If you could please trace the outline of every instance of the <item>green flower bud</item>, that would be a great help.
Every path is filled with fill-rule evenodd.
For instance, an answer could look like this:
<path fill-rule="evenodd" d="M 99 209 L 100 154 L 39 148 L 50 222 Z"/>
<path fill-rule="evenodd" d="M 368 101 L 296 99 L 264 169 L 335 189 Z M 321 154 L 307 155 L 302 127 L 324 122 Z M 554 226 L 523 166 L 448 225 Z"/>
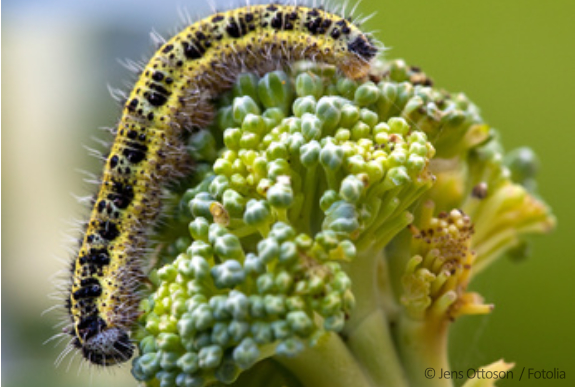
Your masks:
<path fill-rule="evenodd" d="M 407 122 L 403 118 L 397 117 L 392 117 L 387 123 L 388 127 L 389 125 L 390 133 L 392 133 L 399 134 L 404 136 L 408 134 L 410 128 Z"/>
<path fill-rule="evenodd" d="M 201 376 L 196 376 L 189 374 L 184 373 L 180 373 L 176 378 L 176 383 L 178 387 L 203 387 L 206 382 Z"/>
<path fill-rule="evenodd" d="M 218 322 L 214 324 L 211 334 L 212 343 L 216 344 L 222 347 L 226 347 L 232 339 L 228 331 L 228 324 L 223 322 Z"/>
<path fill-rule="evenodd" d="M 352 136 L 353 140 L 357 140 L 367 138 L 369 137 L 371 129 L 370 129 L 369 125 L 361 121 L 359 121 L 351 128 Z"/>
<path fill-rule="evenodd" d="M 356 256 L 356 248 L 354 244 L 350 241 L 349 240 L 345 240 L 339 243 L 340 256 L 336 258 L 351 262 Z M 346 287 L 343 287 L 339 289 L 342 291 L 346 291 Z"/>
<path fill-rule="evenodd" d="M 303 165 L 308 168 L 314 167 L 318 162 L 320 152 L 321 148 L 319 142 L 315 141 L 311 141 L 306 144 L 300 147 L 300 160 Z"/>
<path fill-rule="evenodd" d="M 324 316 L 329 316 L 334 315 L 340 311 L 342 306 L 342 301 L 340 296 L 337 293 L 333 292 L 324 297 L 322 301 L 322 308 L 321 310 Z"/>
<path fill-rule="evenodd" d="M 259 79 L 255 74 L 251 73 L 245 73 L 240 75 L 239 75 L 237 79 L 232 88 L 232 93 L 234 97 L 238 97 L 247 96 L 251 97 L 255 101 L 259 100 L 257 91 L 258 87 L 258 83 Z"/>
<path fill-rule="evenodd" d="M 395 167 L 397 168 L 393 168 L 388 171 L 387 175 L 390 180 L 395 186 L 399 186 L 404 184 L 410 181 L 411 180 L 405 168 L 401 167 Z"/>
<path fill-rule="evenodd" d="M 260 351 L 254 340 L 250 338 L 246 338 L 233 350 L 233 357 L 237 364 L 243 369 L 247 369 L 254 365 L 258 360 L 260 355 Z"/>
<path fill-rule="evenodd" d="M 186 373 L 195 373 L 199 368 L 199 363 L 198 365 L 199 360 L 197 354 L 192 352 L 187 352 L 181 356 L 177 362 L 177 366 L 181 369 Z"/>
<path fill-rule="evenodd" d="M 189 230 L 190 234 L 193 239 L 197 239 L 207 241 L 209 229 L 209 223 L 207 219 L 202 217 L 196 217 L 189 225 Z"/>
<path fill-rule="evenodd" d="M 247 203 L 245 212 L 243 218 L 245 223 L 252 226 L 258 226 L 264 223 L 269 221 L 270 217 L 270 211 L 266 201 L 262 200 L 260 201 L 252 199 Z"/>
<path fill-rule="evenodd" d="M 178 331 L 180 336 L 184 338 L 193 338 L 196 332 L 195 322 L 191 314 L 185 312 L 181 317 L 177 324 Z"/>
<path fill-rule="evenodd" d="M 322 128 L 325 133 L 332 133 L 334 129 L 338 126 L 341 117 L 341 113 L 339 104 L 337 101 L 338 97 L 322 97 L 318 102 L 316 106 L 316 115 L 322 123 Z"/>
<path fill-rule="evenodd" d="M 159 327 L 159 317 L 155 313 L 147 315 L 147 318 L 145 326 L 148 332 L 152 333 L 153 334 L 158 334 L 160 330 Z"/>
<path fill-rule="evenodd" d="M 289 175 L 291 170 L 287 160 L 281 159 L 276 159 L 268 164 L 268 176 L 271 180 L 276 181 L 279 176 L 285 176 Z"/>
<path fill-rule="evenodd" d="M 264 111 L 263 116 L 265 120 L 267 128 L 271 129 L 279 125 L 286 115 L 282 109 L 277 107 L 273 107 L 275 108 L 268 108 L 268 109 Z"/>
<path fill-rule="evenodd" d="M 303 297 L 299 296 L 292 296 L 286 298 L 286 308 L 290 311 L 304 310 L 307 306 L 305 301 Z"/>
<path fill-rule="evenodd" d="M 299 97 L 313 96 L 314 98 L 318 99 L 321 97 L 324 90 L 324 87 L 322 79 L 316 75 L 309 73 L 300 73 L 296 78 L 296 92 Z"/>
<path fill-rule="evenodd" d="M 359 121 L 360 117 L 360 112 L 359 108 L 353 105 L 348 104 L 344 104 L 341 108 L 341 113 L 340 126 L 346 128 L 351 128 L 355 123 Z"/>
<path fill-rule="evenodd" d="M 218 110 L 216 119 L 218 127 L 224 130 L 233 127 L 238 126 L 234 120 L 233 111 L 233 106 L 227 106 Z"/>
<path fill-rule="evenodd" d="M 376 103 L 377 108 L 377 112 L 381 121 L 387 119 L 391 110 L 395 104 L 397 97 L 397 87 L 395 84 L 388 82 L 382 82 L 378 84 L 380 92 L 379 97 Z"/>
<path fill-rule="evenodd" d="M 213 255 L 213 250 L 211 246 L 207 243 L 203 241 L 194 241 L 187 250 L 187 254 L 190 258 L 197 255 L 205 259 L 210 259 Z M 208 230 L 208 240 L 209 238 L 209 228 Z"/>
<path fill-rule="evenodd" d="M 245 320 L 249 318 L 249 314 L 250 302 L 245 294 L 235 290 L 230 293 L 226 302 L 226 306 L 228 310 L 232 317 L 236 320 Z"/>
<path fill-rule="evenodd" d="M 206 192 L 203 192 L 196 195 L 194 199 L 189 202 L 189 207 L 191 212 L 194 217 L 200 216 L 204 217 L 209 220 L 213 220 L 213 217 L 210 211 L 210 206 L 215 202 L 215 198 L 210 194 Z"/>
<path fill-rule="evenodd" d="M 215 239 L 214 246 L 214 252 L 222 259 L 243 259 L 244 255 L 243 249 L 238 238 L 231 234 L 226 234 Z"/>
<path fill-rule="evenodd" d="M 170 371 L 175 370 L 178 366 L 177 367 L 177 362 L 179 358 L 179 354 L 175 352 L 161 352 L 160 363 L 161 368 L 166 371 Z"/>
<path fill-rule="evenodd" d="M 251 326 L 251 332 L 254 339 L 256 343 L 261 344 L 267 344 L 273 342 L 273 332 L 270 323 L 262 321 L 254 321 Z"/>
<path fill-rule="evenodd" d="M 348 78 L 340 78 L 338 82 L 337 83 L 337 89 L 340 94 L 344 97 L 351 100 L 354 99 L 355 93 L 357 89 L 358 85 L 357 85 L 356 81 L 352 80 Z"/>
<path fill-rule="evenodd" d="M 139 370 L 139 378 L 134 374 L 138 380 L 148 380 L 161 370 L 160 362 L 160 358 L 157 352 L 153 352 L 151 353 L 147 353 L 138 358 L 134 359 L 133 364 L 133 370 Z"/>
<path fill-rule="evenodd" d="M 425 158 L 415 154 L 411 154 L 407 162 L 407 166 L 409 170 L 417 173 L 423 170 L 426 165 L 426 161 Z"/>
<path fill-rule="evenodd" d="M 217 295 L 212 297 L 209 301 L 209 305 L 213 313 L 214 319 L 219 320 L 229 320 L 231 316 L 227 307 L 227 301 L 228 297 L 225 295 Z"/>
<path fill-rule="evenodd" d="M 320 199 L 320 206 L 321 210 L 325 212 L 330 208 L 333 203 L 341 199 L 339 195 L 336 191 L 332 190 L 328 190 L 323 193 L 323 194 Z"/>
<path fill-rule="evenodd" d="M 339 241 L 338 237 L 334 231 L 328 230 L 324 230 L 323 232 L 319 232 L 316 236 L 315 242 L 320 245 L 326 250 L 330 250 L 338 246 Z M 333 206 L 336 207 L 343 204 L 347 206 L 352 207 L 348 204 L 343 202 Z M 331 209 L 332 211 L 332 206 Z"/>
<path fill-rule="evenodd" d="M 306 337 L 311 334 L 314 328 L 314 324 L 308 315 L 303 311 L 295 311 L 288 313 L 287 318 L 286 318 L 291 329 L 295 333 L 302 337 Z"/>
<path fill-rule="evenodd" d="M 192 313 L 197 307 L 203 304 L 207 304 L 207 298 L 204 296 L 200 294 L 193 294 L 193 295 L 188 293 L 189 297 L 186 302 L 187 306 L 187 310 Z M 187 314 L 180 317 L 183 318 L 188 318 Z"/>
<path fill-rule="evenodd" d="M 275 281 L 275 285 L 277 289 L 280 293 L 287 293 L 290 289 L 293 283 L 293 279 L 291 275 L 287 272 L 286 271 L 282 271 L 276 276 Z"/>
<path fill-rule="evenodd" d="M 340 189 L 340 196 L 345 200 L 351 203 L 357 203 L 360 199 L 362 195 L 364 189 L 364 185 L 359 179 L 352 175 L 349 175 L 342 181 Z"/>
<path fill-rule="evenodd" d="M 298 257 L 298 250 L 295 243 L 296 242 L 292 242 L 289 241 L 282 243 L 280 250 L 280 258 L 279 256 L 280 263 L 285 264 L 289 264 L 295 261 Z"/>
<path fill-rule="evenodd" d="M 360 226 L 357 218 L 358 216 L 355 206 L 349 203 L 342 201 L 334 202 L 326 213 L 326 217 L 323 223 L 323 229 L 328 230 L 332 230 L 336 232 L 351 233 L 357 230 Z"/>
<path fill-rule="evenodd" d="M 212 223 L 210 226 L 209 230 L 208 235 L 209 242 L 214 246 L 218 238 L 228 234 L 228 230 L 220 224 L 216 223 Z M 214 248 L 215 250 L 215 245 Z"/>
<path fill-rule="evenodd" d="M 281 295 L 271 295 L 269 294 L 264 297 L 264 305 L 266 313 L 272 316 L 282 315 L 285 311 L 285 298 Z"/>
<path fill-rule="evenodd" d="M 316 99 L 312 96 L 305 96 L 307 97 L 298 98 L 294 101 L 292 109 L 295 116 L 300 118 L 307 114 L 314 114 L 316 110 Z"/>
<path fill-rule="evenodd" d="M 208 290 L 209 290 L 207 285 L 204 281 L 196 280 L 192 280 L 187 283 L 187 292 L 189 296 L 207 294 Z M 188 302 L 190 301 L 189 299 Z M 187 309 L 190 310 L 192 309 Z"/>
<path fill-rule="evenodd" d="M 208 332 L 201 332 L 203 333 L 199 333 L 193 341 L 192 346 L 189 350 L 190 351 L 199 351 L 204 347 L 206 347 L 212 344 L 211 339 L 211 334 Z"/>
<path fill-rule="evenodd" d="M 259 115 L 251 114 L 247 114 L 242 122 L 241 129 L 243 133 L 252 133 L 258 136 L 263 136 L 266 132 L 266 124 L 263 117 Z"/>
<path fill-rule="evenodd" d="M 288 339 L 281 342 L 276 348 L 276 353 L 283 356 L 292 357 L 298 355 L 304 348 L 304 344 L 300 341 L 296 339 Z"/>
<path fill-rule="evenodd" d="M 371 82 L 367 82 L 357 88 L 355 92 L 354 99 L 355 103 L 360 106 L 365 106 L 370 105 L 374 103 L 378 100 L 379 96 L 379 89 L 375 84 Z"/>
<path fill-rule="evenodd" d="M 254 133 L 250 132 L 244 132 L 241 137 L 240 142 L 240 146 L 245 149 L 257 149 L 259 145 L 262 140 L 260 136 Z"/>
<path fill-rule="evenodd" d="M 259 276 L 256 282 L 258 292 L 261 294 L 266 294 L 273 290 L 274 286 L 274 278 L 272 273 L 266 273 Z M 258 299 L 261 303 L 259 306 L 264 308 L 263 310 L 265 311 L 265 304 L 263 304 L 263 299 Z M 256 302 L 255 298 L 252 302 Z"/>
<path fill-rule="evenodd" d="M 301 119 L 301 131 L 304 137 L 307 141 L 320 139 L 322 132 L 322 123 L 319 118 L 314 115 L 310 113 L 305 113 Z"/>
<path fill-rule="evenodd" d="M 250 326 L 247 322 L 233 320 L 228 326 L 228 332 L 234 342 L 240 342 L 246 335 L 249 332 Z"/>
<path fill-rule="evenodd" d="M 211 274 L 214 280 L 215 286 L 220 289 L 225 288 L 232 288 L 241 283 L 245 280 L 245 273 L 241 265 L 238 261 L 230 259 L 219 265 L 214 266 L 211 270 Z"/>
<path fill-rule="evenodd" d="M 248 96 L 243 96 L 241 97 L 236 97 L 233 102 L 233 117 L 235 122 L 239 125 L 241 125 L 246 115 L 251 114 L 260 115 L 261 113 L 260 109 L 258 105 L 255 100 Z"/>
<path fill-rule="evenodd" d="M 220 198 L 225 190 L 230 186 L 227 176 L 219 175 L 211 182 L 208 188 L 210 194 L 214 197 Z"/>
<path fill-rule="evenodd" d="M 223 175 L 227 177 L 232 175 L 233 173 L 233 168 L 232 163 L 227 160 L 223 159 L 218 159 L 214 164 L 214 165 L 213 169 L 215 174 L 219 175 Z"/>
<path fill-rule="evenodd" d="M 223 195 L 223 199 L 224 207 L 231 217 L 242 218 L 245 207 L 245 201 L 243 197 L 236 191 L 231 189 L 227 189 Z"/>
<path fill-rule="evenodd" d="M 201 331 L 211 327 L 214 321 L 212 310 L 208 304 L 201 304 L 191 312 L 191 316 L 195 323 L 195 328 L 199 331 Z"/>
<path fill-rule="evenodd" d="M 291 82 L 286 73 L 279 71 L 275 71 L 267 74 L 259 80 L 258 87 L 258 94 L 263 105 L 267 108 L 275 107 L 279 108 L 286 113 L 288 110 L 292 102 L 292 98 L 294 93 L 292 89 Z"/>
<path fill-rule="evenodd" d="M 161 280 L 166 282 L 170 282 L 174 281 L 178 273 L 177 269 L 172 265 L 167 265 L 158 270 L 158 275 Z"/>
<path fill-rule="evenodd" d="M 160 333 L 157 337 L 157 345 L 160 350 L 167 351 L 178 351 L 181 349 L 180 338 L 177 334 L 171 333 Z"/>
<path fill-rule="evenodd" d="M 292 332 L 289 325 L 287 321 L 283 320 L 277 320 L 279 321 L 275 321 L 270 324 L 274 337 L 278 340 L 282 340 L 287 338 L 291 336 Z"/>
<path fill-rule="evenodd" d="M 175 372 L 165 371 L 161 371 L 156 374 L 156 377 L 159 381 L 159 386 L 162 387 L 176 387 L 176 381 L 177 373 Z"/>
<path fill-rule="evenodd" d="M 156 352 L 157 351 L 155 339 L 154 335 L 150 335 L 140 340 L 139 344 L 139 348 L 140 352 L 144 354 Z"/>
<path fill-rule="evenodd" d="M 367 125 L 371 128 L 374 128 L 377 124 L 379 120 L 378 114 L 368 109 L 364 108 L 361 111 L 360 118 L 361 116 L 361 121 Z"/>
<path fill-rule="evenodd" d="M 344 154 L 344 153 L 341 147 L 336 145 L 329 141 L 328 141 L 323 148 L 320 153 L 320 162 L 325 169 L 332 171 L 336 171 L 341 166 Z"/>
<path fill-rule="evenodd" d="M 283 222 L 276 222 L 271 228 L 269 236 L 274 239 L 281 243 L 285 241 L 289 240 L 294 237 L 296 233 L 293 228 L 289 225 Z"/>
<path fill-rule="evenodd" d="M 278 159 L 284 159 L 288 158 L 288 152 L 285 145 L 283 143 L 279 142 L 272 142 L 268 147 L 266 153 L 267 158 L 270 162 L 271 161 Z"/>
<path fill-rule="evenodd" d="M 338 313 L 340 314 L 330 316 L 324 319 L 324 326 L 325 330 L 331 331 L 338 332 L 342 331 L 344 327 L 345 321 L 344 313 Z"/>
<path fill-rule="evenodd" d="M 200 369 L 210 369 L 218 367 L 222 359 L 223 355 L 223 351 L 221 347 L 217 345 L 211 345 L 202 348 L 199 352 L 199 357 L 198 361 Z"/>
<path fill-rule="evenodd" d="M 273 238 L 268 237 L 259 242 L 257 246 L 258 252 L 259 257 L 263 264 L 267 264 L 267 263 L 277 259 L 280 253 L 280 246 L 278 242 Z"/>
<path fill-rule="evenodd" d="M 248 252 L 244 261 L 244 271 L 248 274 L 261 274 L 265 272 L 266 268 L 264 264 L 261 259 L 254 254 Z"/>
<path fill-rule="evenodd" d="M 240 141 L 242 136 L 242 132 L 240 129 L 236 128 L 228 128 L 224 133 L 223 139 L 225 144 L 228 149 L 237 150 L 239 150 Z"/>
<path fill-rule="evenodd" d="M 191 135 L 189 142 L 189 148 L 190 153 L 195 160 L 203 160 L 212 161 L 216 158 L 217 152 L 215 138 L 209 130 L 201 130 Z"/>
<path fill-rule="evenodd" d="M 268 190 L 267 195 L 268 202 L 275 208 L 282 209 L 287 209 L 291 207 L 293 203 L 294 197 L 293 191 L 287 179 L 280 179 Z"/>
<path fill-rule="evenodd" d="M 193 271 L 193 275 L 196 280 L 203 280 L 208 278 L 210 270 L 209 265 L 205 259 L 198 255 L 196 255 L 191 258 L 191 267 Z"/>

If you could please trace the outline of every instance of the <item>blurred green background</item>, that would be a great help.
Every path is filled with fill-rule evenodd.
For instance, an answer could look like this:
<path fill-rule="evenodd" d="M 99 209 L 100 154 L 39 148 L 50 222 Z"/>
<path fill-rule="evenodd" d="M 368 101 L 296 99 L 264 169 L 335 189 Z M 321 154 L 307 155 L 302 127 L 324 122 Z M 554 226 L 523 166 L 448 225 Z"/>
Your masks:
<path fill-rule="evenodd" d="M 179 24 L 179 9 L 206 16 L 210 11 L 205 1 L 192 0 L 170 1 L 105 0 L 97 2 L 8 0 L 3 3 L 2 28 L 3 62 L 2 151 L 3 237 L 2 295 L 2 368 L 5 387 L 50 386 L 134 386 L 128 368 L 100 371 L 70 363 L 68 357 L 58 369 L 52 365 L 63 346 L 41 345 L 56 332 L 52 327 L 59 321 L 59 312 L 40 313 L 58 303 L 48 297 L 54 291 L 53 274 L 68 266 L 76 243 L 66 238 L 76 236 L 74 219 L 82 219 L 87 213 L 71 194 L 82 196 L 93 192 L 95 187 L 83 182 L 83 170 L 98 174 L 101 165 L 81 145 L 101 149 L 90 137 L 103 135 L 95 128 L 114 125 L 120 110 L 109 96 L 106 85 L 122 87 L 131 83 L 133 76 L 118 63 L 117 58 L 142 59 L 154 52 L 147 36 L 152 27 L 167 37 Z M 516 363 L 516 380 L 499 383 L 504 386 L 516 385 L 522 367 L 549 370 L 557 368 L 566 372 L 565 380 L 525 380 L 519 386 L 571 386 L 574 378 L 574 100 L 574 2 L 533 0 L 439 1 L 363 0 L 357 11 L 363 15 L 378 12 L 365 26 L 390 48 L 388 58 L 402 57 L 410 64 L 420 65 L 439 85 L 451 91 L 464 91 L 482 110 L 483 117 L 501 132 L 506 150 L 525 144 L 535 149 L 543 165 L 538 179 L 540 192 L 558 217 L 558 227 L 553 234 L 535 239 L 532 257 L 520 263 L 503 259 L 475 280 L 472 286 L 497 307 L 490 316 L 461 318 L 452 328 L 450 353 L 453 369 L 462 370 L 487 364 L 500 358 Z"/>

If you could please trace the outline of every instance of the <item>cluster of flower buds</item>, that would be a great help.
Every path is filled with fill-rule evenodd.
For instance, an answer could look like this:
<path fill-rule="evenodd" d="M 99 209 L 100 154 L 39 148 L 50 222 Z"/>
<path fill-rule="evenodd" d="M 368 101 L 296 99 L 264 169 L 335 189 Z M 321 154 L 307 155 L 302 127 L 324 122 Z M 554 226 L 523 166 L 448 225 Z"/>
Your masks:
<path fill-rule="evenodd" d="M 142 313 L 136 333 L 141 354 L 133 362 L 133 375 L 146 385 L 201 387 L 217 382 L 232 384 L 242 372 L 271 357 L 297 356 L 322 342 L 333 342 L 336 357 L 366 369 L 362 371 L 379 385 L 404 383 L 404 371 L 395 354 L 399 351 L 409 376 L 436 359 L 445 362 L 446 324 L 459 315 L 488 313 L 493 307 L 484 303 L 479 295 L 466 291 L 471 276 L 505 252 L 521 252 L 525 234 L 549 231 L 555 223 L 548 207 L 532 194 L 537 163 L 531 150 L 518 150 L 504 156 L 496 133 L 482 121 L 477 107 L 462 94 L 451 94 L 435 87 L 423 72 L 399 60 L 375 63 L 368 81 L 356 81 L 343 77 L 331 66 L 301 62 L 288 71 L 239 75 L 231 90 L 217 101 L 217 115 L 211 127 L 190 135 L 188 151 L 197 164 L 188 190 L 183 181 L 169 201 L 169 210 L 158 237 L 162 245 L 150 277 L 154 290 L 141 304 Z M 388 352 L 393 359 L 388 373 L 373 359 Z M 390 336 L 387 320 L 399 330 Z M 398 350 L 391 342 L 391 337 L 399 341 Z M 337 333 L 350 339 L 344 343 Z M 326 375 L 338 370 L 331 367 Z"/>

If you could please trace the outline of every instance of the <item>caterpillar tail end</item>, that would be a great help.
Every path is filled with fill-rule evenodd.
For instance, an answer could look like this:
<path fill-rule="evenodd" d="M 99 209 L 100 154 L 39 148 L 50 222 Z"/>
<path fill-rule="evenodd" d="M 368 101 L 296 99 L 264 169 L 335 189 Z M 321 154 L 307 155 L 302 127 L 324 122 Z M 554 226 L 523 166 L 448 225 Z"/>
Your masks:
<path fill-rule="evenodd" d="M 118 365 L 127 361 L 133 356 L 134 351 L 134 347 L 127 333 L 123 329 L 117 328 L 109 328 L 101 331 L 95 335 L 81 343 L 78 340 L 77 345 L 81 348 L 83 357 L 93 364 L 101 366 L 107 366 Z"/>

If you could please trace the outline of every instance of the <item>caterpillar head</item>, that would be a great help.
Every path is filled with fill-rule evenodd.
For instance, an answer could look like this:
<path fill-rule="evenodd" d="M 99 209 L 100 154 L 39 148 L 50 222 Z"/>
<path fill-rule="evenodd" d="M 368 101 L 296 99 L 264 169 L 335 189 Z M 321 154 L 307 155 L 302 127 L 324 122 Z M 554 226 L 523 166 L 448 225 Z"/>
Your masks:
<path fill-rule="evenodd" d="M 365 34 L 362 33 L 351 37 L 347 44 L 347 52 L 346 57 L 342 60 L 338 61 L 337 65 L 345 75 L 351 78 L 356 79 L 363 77 L 368 73 L 372 59 L 377 55 L 378 49 Z"/>

